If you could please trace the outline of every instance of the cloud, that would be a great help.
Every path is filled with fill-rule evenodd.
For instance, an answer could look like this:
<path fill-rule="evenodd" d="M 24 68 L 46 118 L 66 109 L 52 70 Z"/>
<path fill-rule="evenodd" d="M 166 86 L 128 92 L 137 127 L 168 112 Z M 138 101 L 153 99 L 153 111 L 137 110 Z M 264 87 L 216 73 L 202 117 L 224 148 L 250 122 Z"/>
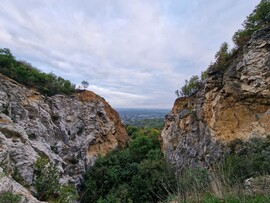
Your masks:
<path fill-rule="evenodd" d="M 222 42 L 230 40 L 233 34 L 241 25 L 246 16 L 252 11 L 259 0 L 240 0 L 236 1 L 230 0 L 215 1 L 211 0 L 178 1 L 172 0 L 165 1 L 161 0 L 117 0 L 113 1 L 99 0 L 82 0 L 78 1 L 70 0 L 24 0 L 2 0 L 0 11 L 0 41 L 1 47 L 9 47 L 17 57 L 28 61 L 43 71 L 51 72 L 71 80 L 74 83 L 79 83 L 83 80 L 89 80 L 91 87 L 107 100 L 115 107 L 171 107 L 175 99 L 174 90 L 180 87 L 189 76 L 198 74 L 208 66 Z"/>

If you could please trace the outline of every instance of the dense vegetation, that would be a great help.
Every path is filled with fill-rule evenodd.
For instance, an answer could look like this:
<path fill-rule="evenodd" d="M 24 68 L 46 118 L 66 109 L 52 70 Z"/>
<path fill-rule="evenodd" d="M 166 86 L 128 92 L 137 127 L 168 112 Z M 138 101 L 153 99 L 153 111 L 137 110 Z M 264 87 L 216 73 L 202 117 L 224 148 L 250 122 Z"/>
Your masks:
<path fill-rule="evenodd" d="M 164 125 L 164 119 L 162 118 L 147 118 L 143 119 L 135 119 L 129 122 L 128 125 L 129 126 L 142 127 L 149 128 L 153 128 L 162 129 Z"/>
<path fill-rule="evenodd" d="M 127 126 L 126 129 L 132 140 L 128 148 L 120 151 L 115 151 L 103 157 L 98 158 L 95 165 L 85 176 L 85 182 L 82 194 L 82 202 L 114 203 L 159 202 L 168 202 L 172 201 L 183 202 L 218 202 L 222 201 L 227 202 L 269 202 L 270 198 L 267 194 L 268 188 L 260 195 L 253 195 L 248 193 L 244 188 L 244 181 L 251 177 L 264 177 L 270 173 L 270 138 L 266 139 L 251 139 L 250 141 L 244 142 L 237 140 L 229 146 L 231 154 L 222 162 L 213 166 L 210 171 L 203 168 L 185 168 L 176 175 L 175 171 L 171 168 L 167 166 L 161 151 L 159 138 L 160 130 L 153 128 L 143 128 L 132 126 Z"/>
<path fill-rule="evenodd" d="M 270 197 L 269 192 L 270 182 L 265 181 L 270 173 L 270 138 L 265 139 L 252 139 L 246 142 L 244 142 L 237 140 L 230 145 L 231 154 L 222 162 L 215 165 L 209 170 L 201 169 L 203 168 L 191 169 L 185 169 L 178 178 L 177 186 L 178 190 L 173 196 L 174 199 L 180 202 L 190 201 L 199 202 L 231 202 L 235 203 L 246 202 L 270 202 Z M 257 177 L 257 186 L 260 190 L 259 194 L 248 193 L 244 186 L 245 180 L 252 178 Z"/>
<path fill-rule="evenodd" d="M 51 163 L 50 163 L 48 159 L 44 157 L 40 157 L 36 162 L 34 168 L 34 186 L 37 192 L 36 196 L 38 200 L 44 201 L 66 203 L 75 201 L 78 197 L 76 189 L 73 186 L 69 185 L 61 185 L 59 182 L 59 173 L 55 165 Z"/>
<path fill-rule="evenodd" d="M 16 195 L 9 192 L 2 192 L 4 193 L 0 193 L 0 203 L 17 203 L 21 202 L 21 198 L 22 199 L 20 195 Z"/>
<path fill-rule="evenodd" d="M 230 51 L 227 43 L 223 43 L 220 48 L 220 50 L 216 53 L 214 62 L 210 64 L 210 65 L 206 71 L 202 73 L 201 78 L 197 76 L 192 76 L 189 80 L 185 80 L 185 85 L 180 88 L 180 89 L 175 91 L 177 97 L 188 97 L 199 91 L 203 86 L 204 81 L 207 77 L 208 71 L 215 71 L 220 73 L 224 73 L 224 72 L 228 67 L 230 63 L 230 59 L 238 52 L 242 49 L 247 42 L 251 39 L 253 33 L 260 29 L 262 29 L 270 26 L 270 0 L 261 0 L 261 1 L 252 13 L 246 19 L 243 24 L 243 29 L 238 30 L 233 37 L 233 42 L 235 43 L 235 47 Z"/>
<path fill-rule="evenodd" d="M 116 203 L 133 202 L 135 203 L 164 201 L 172 190 L 176 182 L 167 168 L 161 151 L 159 139 L 160 131 L 153 128 L 138 128 L 129 126 L 128 129 L 129 134 L 133 139 L 128 148 L 121 151 L 112 152 L 104 157 L 99 157 L 94 166 L 85 176 L 85 183 L 82 198 L 82 202 Z"/>
<path fill-rule="evenodd" d="M 243 29 L 238 30 L 233 36 L 233 40 L 236 45 L 237 46 L 241 48 L 242 47 L 249 41 L 253 33 L 258 30 L 269 26 L 270 24 L 270 1 L 268 0 L 261 0 L 261 1 L 256 8 L 247 18 L 244 22 L 243 25 Z"/>
<path fill-rule="evenodd" d="M 57 76 L 52 73 L 47 74 L 42 72 L 35 68 L 30 64 L 24 61 L 20 61 L 15 58 L 12 54 L 9 49 L 3 48 L 5 49 L 0 49 L 0 73 L 1 73 L 20 83 L 30 87 L 36 88 L 41 93 L 49 96 L 61 93 L 69 95 L 73 93 L 75 89 L 75 85 L 69 81 Z"/>

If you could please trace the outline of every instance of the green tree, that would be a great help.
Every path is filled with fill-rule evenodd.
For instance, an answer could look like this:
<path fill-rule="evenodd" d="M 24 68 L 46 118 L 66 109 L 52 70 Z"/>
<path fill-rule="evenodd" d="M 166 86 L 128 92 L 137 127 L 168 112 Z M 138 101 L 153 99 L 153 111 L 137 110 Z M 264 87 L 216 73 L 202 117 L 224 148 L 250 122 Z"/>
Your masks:
<path fill-rule="evenodd" d="M 85 176 L 85 182 L 81 202 L 105 203 L 116 202 L 127 203 L 156 202 L 165 200 L 171 190 L 164 187 L 165 183 L 172 185 L 174 179 L 169 177 L 174 173 L 170 173 L 167 169 L 163 155 L 160 148 L 160 144 L 158 139 L 160 132 L 158 134 L 156 129 L 149 128 L 145 129 L 139 128 L 133 128 L 129 127 L 130 131 L 130 135 L 133 139 L 129 147 L 123 150 L 110 153 L 104 157 L 99 157 L 95 164 Z"/>
<path fill-rule="evenodd" d="M 220 72 L 224 72 L 227 68 L 229 64 L 229 59 L 230 55 L 228 43 L 224 42 L 220 47 L 219 51 L 216 53 L 215 58 L 215 62 L 209 66 L 212 68 L 212 69 L 222 71 Z"/>
<path fill-rule="evenodd" d="M 261 2 L 257 5 L 255 9 L 247 18 L 244 22 L 243 25 L 243 29 L 238 30 L 234 35 L 233 38 L 234 43 L 239 47 L 241 47 L 245 45 L 250 39 L 252 34 L 256 31 L 262 28 L 269 27 L 270 23 L 270 0 L 261 0 Z"/>
<path fill-rule="evenodd" d="M 192 76 L 189 80 L 185 80 L 185 84 L 182 88 L 181 86 L 180 94 L 182 97 L 186 97 L 190 96 L 195 93 L 201 88 L 202 84 L 198 76 Z"/>
<path fill-rule="evenodd" d="M 19 61 L 14 57 L 9 49 L 5 48 L 0 50 L 0 72 L 8 77 L 17 81 L 18 82 L 27 86 L 36 88 L 41 93 L 49 96 L 60 93 L 70 95 L 75 91 L 75 85 L 69 81 L 57 76 L 52 73 L 47 74 L 40 71 L 34 67 L 29 63 L 25 61 Z"/>

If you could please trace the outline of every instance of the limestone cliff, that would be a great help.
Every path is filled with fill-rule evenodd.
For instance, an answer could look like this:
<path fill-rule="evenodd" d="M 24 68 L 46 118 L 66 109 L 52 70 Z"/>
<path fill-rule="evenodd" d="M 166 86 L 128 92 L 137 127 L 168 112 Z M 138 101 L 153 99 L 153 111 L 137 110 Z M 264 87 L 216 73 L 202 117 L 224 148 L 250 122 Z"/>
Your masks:
<path fill-rule="evenodd" d="M 166 116 L 165 126 L 162 132 L 163 146 L 166 158 L 179 169 L 185 166 L 204 166 L 208 167 L 217 161 L 223 158 L 225 154 L 229 153 L 229 149 L 227 145 L 235 140 L 247 140 L 254 137 L 264 138 L 270 135 L 270 29 L 268 28 L 256 32 L 246 46 L 231 58 L 230 64 L 225 72 L 214 70 L 208 70 L 208 78 L 205 82 L 202 90 L 188 98 L 178 98 L 175 103 L 171 113 Z"/>
<path fill-rule="evenodd" d="M 0 177 L 0 185 L 4 185 L 3 181 L 7 182 L 14 183 L 11 187 L 14 193 L 24 193 L 19 191 L 28 191 L 14 181 L 11 177 L 15 169 L 22 178 L 24 183 L 31 186 L 33 182 L 33 167 L 37 159 L 41 156 L 49 158 L 51 162 L 55 163 L 57 167 L 61 172 L 61 183 L 71 182 L 79 185 L 82 180 L 82 175 L 88 168 L 92 166 L 96 158 L 99 154 L 103 155 L 112 150 L 126 146 L 129 139 L 117 112 L 110 107 L 110 106 L 104 99 L 90 91 L 80 91 L 71 96 L 57 95 L 50 97 L 43 96 L 36 91 L 23 86 L 0 74 L 0 172 L 5 171 Z M 0 187 L 0 192 L 6 188 Z M 29 200 L 35 202 L 30 197 Z"/>

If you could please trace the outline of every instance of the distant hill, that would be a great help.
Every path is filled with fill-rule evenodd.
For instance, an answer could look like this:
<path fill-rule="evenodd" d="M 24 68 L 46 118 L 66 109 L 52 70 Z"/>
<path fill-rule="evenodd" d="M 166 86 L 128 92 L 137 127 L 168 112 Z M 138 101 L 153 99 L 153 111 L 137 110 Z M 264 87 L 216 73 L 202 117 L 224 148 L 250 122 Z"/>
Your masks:
<path fill-rule="evenodd" d="M 140 108 L 136 109 L 128 108 L 119 108 L 117 110 L 121 118 L 122 122 L 126 125 L 130 125 L 140 127 L 149 127 L 162 128 L 164 124 L 165 115 L 166 115 L 171 111 L 167 109 L 146 109 Z"/>

